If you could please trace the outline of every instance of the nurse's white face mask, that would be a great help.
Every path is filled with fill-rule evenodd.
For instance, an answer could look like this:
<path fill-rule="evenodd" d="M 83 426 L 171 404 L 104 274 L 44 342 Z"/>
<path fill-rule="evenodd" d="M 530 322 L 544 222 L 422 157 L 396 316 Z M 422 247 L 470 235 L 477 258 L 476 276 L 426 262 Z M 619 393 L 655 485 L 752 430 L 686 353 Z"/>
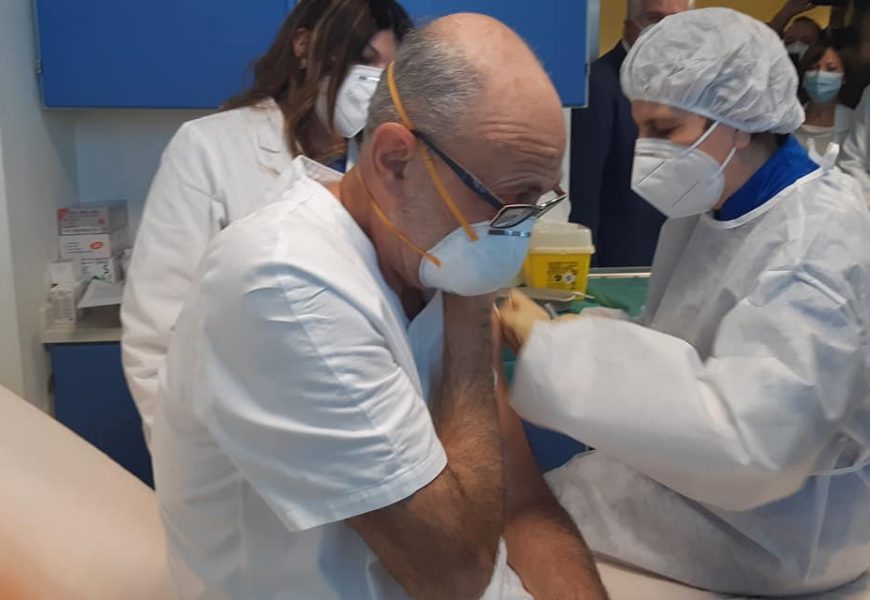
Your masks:
<path fill-rule="evenodd" d="M 691 146 L 687 147 L 667 140 L 646 138 L 638 138 L 635 148 L 632 178 L 632 190 L 669 218 L 679 218 L 701 214 L 710 211 L 721 199 L 724 189 L 724 171 L 736 152 L 736 146 L 732 148 L 724 163 L 720 165 L 717 161 L 698 148 L 713 132 L 718 126 L 717 121 Z"/>
<path fill-rule="evenodd" d="M 339 136 L 349 139 L 354 137 L 364 129 L 367 119 L 369 106 L 384 69 L 363 65 L 353 65 L 337 93 L 334 118 L 332 124 L 332 130 Z M 323 124 L 329 124 L 328 111 L 328 94 L 329 80 L 325 79 L 321 85 L 321 90 L 315 106 L 316 114 Z"/>

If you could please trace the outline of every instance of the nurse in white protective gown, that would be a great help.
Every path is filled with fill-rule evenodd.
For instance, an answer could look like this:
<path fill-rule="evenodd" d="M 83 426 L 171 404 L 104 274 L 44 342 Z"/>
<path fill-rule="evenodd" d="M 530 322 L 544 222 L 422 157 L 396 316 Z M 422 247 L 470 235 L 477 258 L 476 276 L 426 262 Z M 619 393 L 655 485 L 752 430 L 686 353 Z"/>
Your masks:
<path fill-rule="evenodd" d="M 832 156 L 815 165 L 791 135 L 804 120 L 797 94 L 797 75 L 778 37 L 765 25 L 730 9 L 713 8 L 672 15 L 650 30 L 631 50 L 622 69 L 622 83 L 641 131 L 635 153 L 633 189 L 668 216 L 655 259 L 643 323 L 596 316 L 553 322 L 531 302 L 518 294 L 500 311 L 506 337 L 522 348 L 511 403 L 526 420 L 569 434 L 597 449 L 549 475 L 549 481 L 596 553 L 699 587 L 725 593 L 791 595 L 832 589 L 855 580 L 870 568 L 870 215 L 855 181 L 832 166 Z"/>

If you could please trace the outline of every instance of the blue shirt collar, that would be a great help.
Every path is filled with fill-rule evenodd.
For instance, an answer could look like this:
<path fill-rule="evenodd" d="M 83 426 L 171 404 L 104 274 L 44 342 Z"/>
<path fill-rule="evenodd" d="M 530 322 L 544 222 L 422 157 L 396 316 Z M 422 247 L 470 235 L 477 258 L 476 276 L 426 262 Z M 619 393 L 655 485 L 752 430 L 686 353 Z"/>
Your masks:
<path fill-rule="evenodd" d="M 324 165 L 332 169 L 341 173 L 345 173 L 347 170 L 347 155 L 344 155 L 329 162 Z"/>
<path fill-rule="evenodd" d="M 775 197 L 783 190 L 802 178 L 820 168 L 809 156 L 807 152 L 799 143 L 794 136 L 789 136 L 785 142 L 744 185 L 728 199 L 722 208 L 714 213 L 714 219 L 721 221 L 730 221 L 743 216 Z"/>

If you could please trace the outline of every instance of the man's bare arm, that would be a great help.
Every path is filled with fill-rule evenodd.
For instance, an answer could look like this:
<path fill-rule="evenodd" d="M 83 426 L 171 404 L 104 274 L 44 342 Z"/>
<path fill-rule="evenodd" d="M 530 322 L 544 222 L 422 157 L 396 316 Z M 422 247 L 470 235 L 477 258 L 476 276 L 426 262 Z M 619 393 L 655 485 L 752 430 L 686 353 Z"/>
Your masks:
<path fill-rule="evenodd" d="M 498 403 L 505 450 L 506 498 L 505 538 L 508 548 L 508 561 L 533 597 L 540 600 L 557 599 L 598 600 L 608 598 L 593 559 L 579 531 L 567 513 L 559 504 L 544 480 L 535 462 L 520 420 L 509 404 L 507 387 L 501 362 L 497 359 L 494 367 L 498 375 Z M 497 321 L 494 326 L 496 348 L 500 348 L 499 329 Z"/>
<path fill-rule="evenodd" d="M 432 407 L 436 430 L 447 455 L 448 465 L 434 481 L 406 500 L 386 508 L 353 518 L 348 521 L 362 536 L 392 574 L 411 596 L 418 598 L 479 598 L 491 580 L 504 522 L 502 445 L 491 366 L 493 359 L 490 315 L 492 297 L 462 298 L 444 294 L 445 346 L 442 390 L 439 401 Z"/>

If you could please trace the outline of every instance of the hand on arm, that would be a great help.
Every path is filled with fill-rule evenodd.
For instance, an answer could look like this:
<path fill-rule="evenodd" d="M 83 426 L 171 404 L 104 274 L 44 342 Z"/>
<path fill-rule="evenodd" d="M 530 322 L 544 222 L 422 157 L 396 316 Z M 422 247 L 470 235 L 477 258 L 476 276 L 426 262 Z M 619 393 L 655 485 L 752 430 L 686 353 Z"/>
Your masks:
<path fill-rule="evenodd" d="M 500 340 L 497 320 L 494 324 L 496 356 L 495 367 L 498 376 L 498 405 L 505 450 L 505 510 L 506 514 L 505 533 L 509 563 L 520 577 L 527 590 L 537 599 L 565 599 L 574 598 L 587 600 L 602 599 L 607 597 L 593 559 L 579 531 L 565 510 L 560 506 L 544 480 L 535 463 L 519 418 L 508 404 L 508 391 L 499 354 Z"/>
<path fill-rule="evenodd" d="M 538 323 L 551 321 L 550 315 L 545 310 L 519 290 L 513 290 L 506 302 L 502 304 L 498 311 L 501 341 L 516 353 L 520 352 L 530 336 L 533 329 Z M 559 319 L 572 319 L 577 318 L 574 314 Z"/>
<path fill-rule="evenodd" d="M 490 323 L 491 297 L 463 298 L 444 294 L 445 344 L 442 393 L 432 410 L 437 433 L 448 458 L 447 467 L 434 481 L 406 500 L 380 510 L 352 518 L 348 521 L 361 535 L 396 579 L 415 598 L 479 598 L 491 580 L 504 522 L 503 494 L 504 490 L 503 453 L 492 373 L 492 353 Z"/>

